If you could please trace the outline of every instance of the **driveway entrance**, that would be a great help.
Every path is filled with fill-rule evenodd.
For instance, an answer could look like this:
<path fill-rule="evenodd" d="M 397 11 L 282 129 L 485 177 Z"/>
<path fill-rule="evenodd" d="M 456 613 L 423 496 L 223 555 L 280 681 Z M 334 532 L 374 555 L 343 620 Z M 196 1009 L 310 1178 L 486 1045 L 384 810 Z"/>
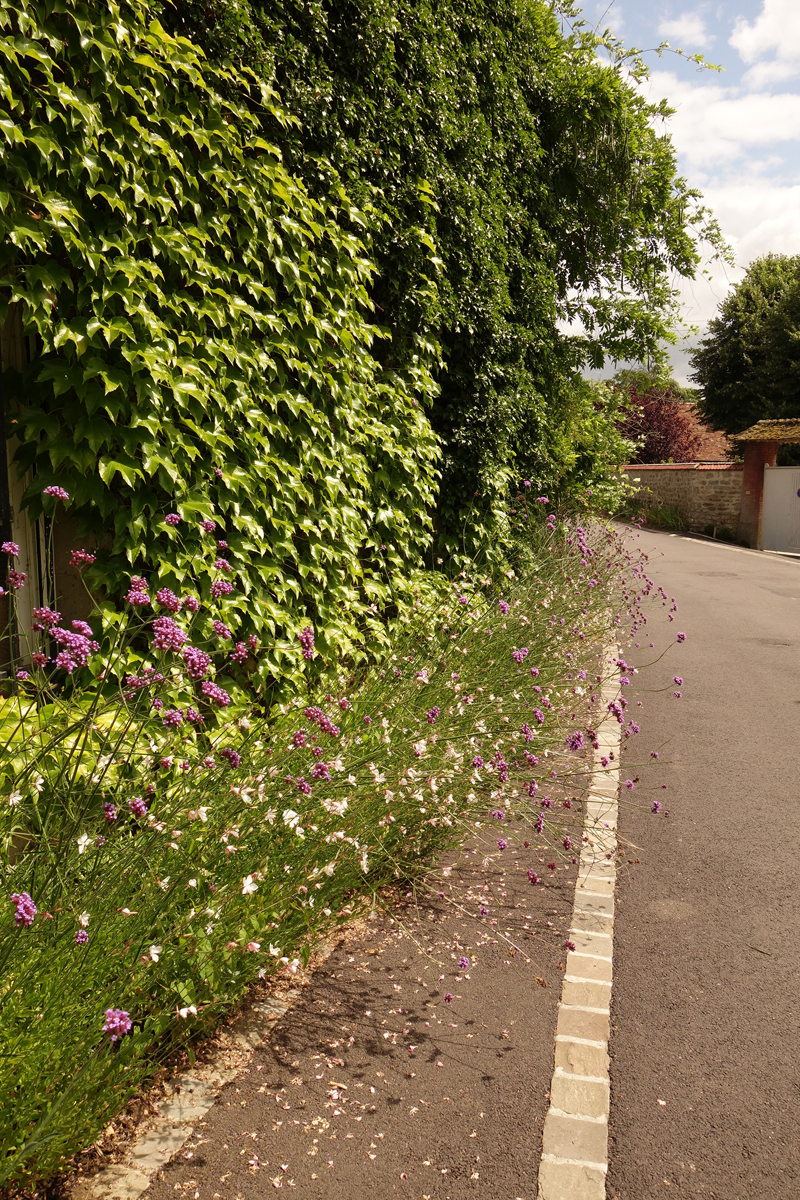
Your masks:
<path fill-rule="evenodd" d="M 764 485 L 762 519 L 761 548 L 765 550 L 794 552 L 800 554 L 800 467 L 787 467 L 765 466 L 764 471 Z"/>

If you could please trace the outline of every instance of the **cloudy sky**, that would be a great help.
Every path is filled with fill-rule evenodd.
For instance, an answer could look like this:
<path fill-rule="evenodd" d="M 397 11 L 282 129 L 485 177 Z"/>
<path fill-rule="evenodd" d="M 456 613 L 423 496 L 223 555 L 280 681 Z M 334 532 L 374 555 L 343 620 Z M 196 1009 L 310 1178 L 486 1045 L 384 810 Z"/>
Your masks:
<path fill-rule="evenodd" d="M 800 253 L 800 0 L 720 0 L 692 5 L 685 0 L 617 0 L 607 9 L 608 0 L 589 0 L 583 15 L 611 28 L 629 44 L 647 50 L 665 39 L 688 54 L 699 53 L 725 68 L 722 72 L 699 71 L 673 54 L 646 54 L 652 72 L 647 88 L 652 99 L 667 98 L 676 111 L 670 123 L 673 140 L 679 154 L 681 172 L 704 193 L 736 255 L 736 268 L 711 266 L 711 280 L 699 279 L 682 287 L 686 321 L 702 328 L 715 311 L 731 283 L 741 279 L 750 260 L 768 252 Z M 685 353 L 674 354 L 674 375 L 684 382 L 688 368 Z"/>

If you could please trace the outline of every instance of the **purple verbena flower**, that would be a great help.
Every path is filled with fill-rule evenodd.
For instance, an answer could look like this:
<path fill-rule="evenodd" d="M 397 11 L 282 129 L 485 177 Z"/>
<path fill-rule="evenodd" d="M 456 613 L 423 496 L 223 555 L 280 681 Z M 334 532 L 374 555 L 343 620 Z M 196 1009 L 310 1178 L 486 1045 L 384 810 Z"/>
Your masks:
<path fill-rule="evenodd" d="M 0 546 L 0 550 L 10 556 L 15 558 L 19 556 L 20 552 L 20 548 L 17 543 L 10 541 L 6 541 Z"/>
<path fill-rule="evenodd" d="M 302 650 L 303 658 L 310 661 L 314 655 L 314 633 L 312 628 L 308 626 L 303 628 L 298 637 Z"/>
<path fill-rule="evenodd" d="M 32 661 L 34 666 L 39 669 L 43 668 L 47 661 L 47 657 L 44 653 L 36 652 L 32 656 Z"/>
<path fill-rule="evenodd" d="M 210 592 L 213 599 L 218 599 L 233 592 L 233 585 L 230 581 L 223 579 L 217 579 L 212 582 Z"/>
<path fill-rule="evenodd" d="M 67 502 L 70 498 L 69 493 L 61 487 L 55 485 L 51 485 L 43 489 L 43 494 Z"/>
<path fill-rule="evenodd" d="M 184 715 L 182 711 L 178 709 L 173 709 L 165 712 L 162 718 L 162 722 L 165 727 L 172 728 L 177 728 L 183 723 Z"/>
<path fill-rule="evenodd" d="M 96 556 L 92 553 L 84 549 L 78 549 L 71 552 L 70 566 L 79 568 L 85 565 L 90 565 L 95 562 Z"/>
<path fill-rule="evenodd" d="M 27 574 L 24 572 L 19 572 L 12 568 L 9 571 L 9 581 L 13 589 L 17 590 L 24 586 L 27 579 Z"/>
<path fill-rule="evenodd" d="M 229 628 L 222 622 L 218 620 L 214 620 L 212 624 L 212 628 L 214 635 L 225 640 L 229 640 L 232 638 L 232 634 Z"/>
<path fill-rule="evenodd" d="M 187 640 L 187 635 L 171 617 L 157 617 L 153 623 L 154 634 L 153 643 L 154 648 L 162 651 L 173 652 L 178 652 Z"/>
<path fill-rule="evenodd" d="M 686 634 L 682 632 L 678 632 L 676 636 L 678 642 L 684 642 L 686 639 Z"/>
<path fill-rule="evenodd" d="M 220 705 L 224 707 L 231 703 L 231 697 L 227 692 L 212 681 L 206 680 L 201 683 L 201 690 L 204 696 L 212 702 Z"/>
<path fill-rule="evenodd" d="M 482 768 L 484 764 L 484 760 L 479 754 L 473 757 L 471 765 L 475 768 L 478 769 Z"/>
<path fill-rule="evenodd" d="M 449 1005 L 452 1004 L 453 999 L 453 995 L 451 993 L 447 992 L 444 997 L 444 1002 Z"/>
<path fill-rule="evenodd" d="M 520 649 L 512 651 L 512 657 L 517 664 L 521 665 L 524 660 L 528 656 L 529 650 L 525 646 Z"/>
<path fill-rule="evenodd" d="M 508 843 L 503 839 L 497 839 L 497 845 L 500 850 L 506 850 Z"/>
<path fill-rule="evenodd" d="M 464 971 L 468 970 L 471 964 L 470 959 L 465 956 L 461 956 L 458 961 L 459 970 L 460 969 Z"/>
<path fill-rule="evenodd" d="M 136 576 L 130 580 L 130 589 L 125 598 L 128 603 L 135 606 L 141 606 L 149 603 L 150 598 L 147 589 L 146 579 Z"/>
<path fill-rule="evenodd" d="M 530 882 L 537 885 L 540 881 L 537 873 L 530 868 L 527 873 Z"/>
<path fill-rule="evenodd" d="M 180 524 L 181 520 L 180 516 L 176 513 L 170 513 L 165 516 L 164 520 L 167 525 L 172 527 L 176 527 Z"/>
<path fill-rule="evenodd" d="M 120 1037 L 129 1033 L 132 1028 L 132 1022 L 128 1012 L 121 1009 L 108 1009 L 105 1013 L 105 1023 L 101 1031 L 109 1034 L 112 1042 L 117 1042 Z"/>
<path fill-rule="evenodd" d="M 205 519 L 201 521 L 201 528 L 207 533 L 213 533 L 216 528 L 216 523 L 209 519 Z"/>
<path fill-rule="evenodd" d="M 176 613 L 181 610 L 182 602 L 173 591 L 167 588 L 162 588 L 156 594 L 156 599 L 160 606 L 171 613 Z"/>
<path fill-rule="evenodd" d="M 192 613 L 199 611 L 200 603 L 196 596 L 188 595 L 182 598 L 182 605 L 185 610 Z"/>
<path fill-rule="evenodd" d="M 24 670 L 16 670 L 16 678 L 21 681 L 25 681 L 30 679 L 30 673 Z"/>
<path fill-rule="evenodd" d="M 307 734 L 305 730 L 298 730 L 293 734 L 292 739 L 294 746 L 299 748 L 306 744 L 307 740 Z"/>
<path fill-rule="evenodd" d="M 427 713 L 427 722 L 432 725 L 436 720 L 440 714 L 440 708 L 437 706 L 433 706 Z"/>
<path fill-rule="evenodd" d="M 223 558 L 217 558 L 214 563 L 214 569 L 218 571 L 229 572 L 232 570 L 230 562 Z"/>
<path fill-rule="evenodd" d="M 139 797 L 134 797 L 128 801 L 128 805 L 132 813 L 136 816 L 140 818 L 144 817 L 147 812 L 147 806 L 144 800 Z"/>
<path fill-rule="evenodd" d="M 295 785 L 298 790 L 305 795 L 310 795 L 312 791 L 311 785 L 306 781 L 304 777 L 298 777 L 295 781 Z"/>
<path fill-rule="evenodd" d="M 322 779 L 327 781 L 331 781 L 330 769 L 327 763 L 321 762 L 317 762 L 312 769 L 312 778 L 317 779 Z"/>
<path fill-rule="evenodd" d="M 89 937 L 88 933 L 85 929 L 80 929 L 75 932 L 74 940 L 76 944 L 80 945 L 88 943 Z"/>
<path fill-rule="evenodd" d="M 240 765 L 241 759 L 240 755 L 234 750 L 230 748 L 225 748 L 220 751 L 220 755 L 228 761 L 229 765 L 232 769 L 236 769 Z"/>
<path fill-rule="evenodd" d="M 190 645 L 183 648 L 183 657 L 187 672 L 192 679 L 199 680 L 204 678 L 210 669 L 212 661 L 211 656 L 195 647 Z"/>
<path fill-rule="evenodd" d="M 38 910 L 30 895 L 26 892 L 24 893 L 13 893 L 10 898 L 15 905 L 15 911 L 14 918 L 17 926 L 30 927 L 33 922 Z"/>
<path fill-rule="evenodd" d="M 659 801 L 653 801 L 651 812 L 655 814 L 660 812 L 662 808 L 662 803 Z"/>
<path fill-rule="evenodd" d="M 186 710 L 186 719 L 190 724 L 198 725 L 204 722 L 204 717 L 197 710 L 192 707 L 188 707 Z"/>
<path fill-rule="evenodd" d="M 117 811 L 115 805 L 110 802 L 105 802 L 103 805 L 103 809 L 104 817 L 107 822 L 113 822 L 117 816 Z"/>
<path fill-rule="evenodd" d="M 247 659 L 249 652 L 247 646 L 244 642 L 238 642 L 235 646 L 231 653 L 231 659 L 235 662 L 239 663 L 243 662 Z"/>

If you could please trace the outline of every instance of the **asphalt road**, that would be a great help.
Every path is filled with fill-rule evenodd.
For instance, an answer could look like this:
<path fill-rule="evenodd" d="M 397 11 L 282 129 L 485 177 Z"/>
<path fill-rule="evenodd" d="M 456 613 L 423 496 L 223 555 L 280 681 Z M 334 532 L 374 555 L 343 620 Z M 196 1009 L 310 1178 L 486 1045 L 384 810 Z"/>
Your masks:
<path fill-rule="evenodd" d="M 688 636 L 656 666 L 635 676 L 632 699 L 642 699 L 641 733 L 623 759 L 629 778 L 649 751 L 663 741 L 658 763 L 646 770 L 632 795 L 643 807 L 621 810 L 620 829 L 633 843 L 618 888 L 612 1007 L 612 1088 L 608 1197 L 629 1200 L 674 1196 L 738 1200 L 797 1200 L 800 1195 L 800 1048 L 797 1041 L 800 1004 L 800 783 L 798 776 L 800 705 L 800 561 L 644 530 L 640 539 L 651 554 L 651 576 L 678 600 L 676 623 L 650 622 L 657 651 L 649 650 L 649 636 L 626 657 L 644 665 L 679 629 Z M 670 816 L 649 814 L 652 799 L 662 800 Z"/>

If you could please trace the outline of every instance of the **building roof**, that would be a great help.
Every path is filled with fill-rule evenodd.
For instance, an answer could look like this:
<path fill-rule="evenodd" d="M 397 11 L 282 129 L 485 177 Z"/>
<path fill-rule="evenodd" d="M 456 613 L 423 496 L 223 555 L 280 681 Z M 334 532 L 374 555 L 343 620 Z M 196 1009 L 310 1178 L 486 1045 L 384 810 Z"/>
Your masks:
<path fill-rule="evenodd" d="M 737 441 L 755 441 L 793 443 L 800 442 L 800 419 L 762 420 L 743 432 L 732 436 Z"/>

